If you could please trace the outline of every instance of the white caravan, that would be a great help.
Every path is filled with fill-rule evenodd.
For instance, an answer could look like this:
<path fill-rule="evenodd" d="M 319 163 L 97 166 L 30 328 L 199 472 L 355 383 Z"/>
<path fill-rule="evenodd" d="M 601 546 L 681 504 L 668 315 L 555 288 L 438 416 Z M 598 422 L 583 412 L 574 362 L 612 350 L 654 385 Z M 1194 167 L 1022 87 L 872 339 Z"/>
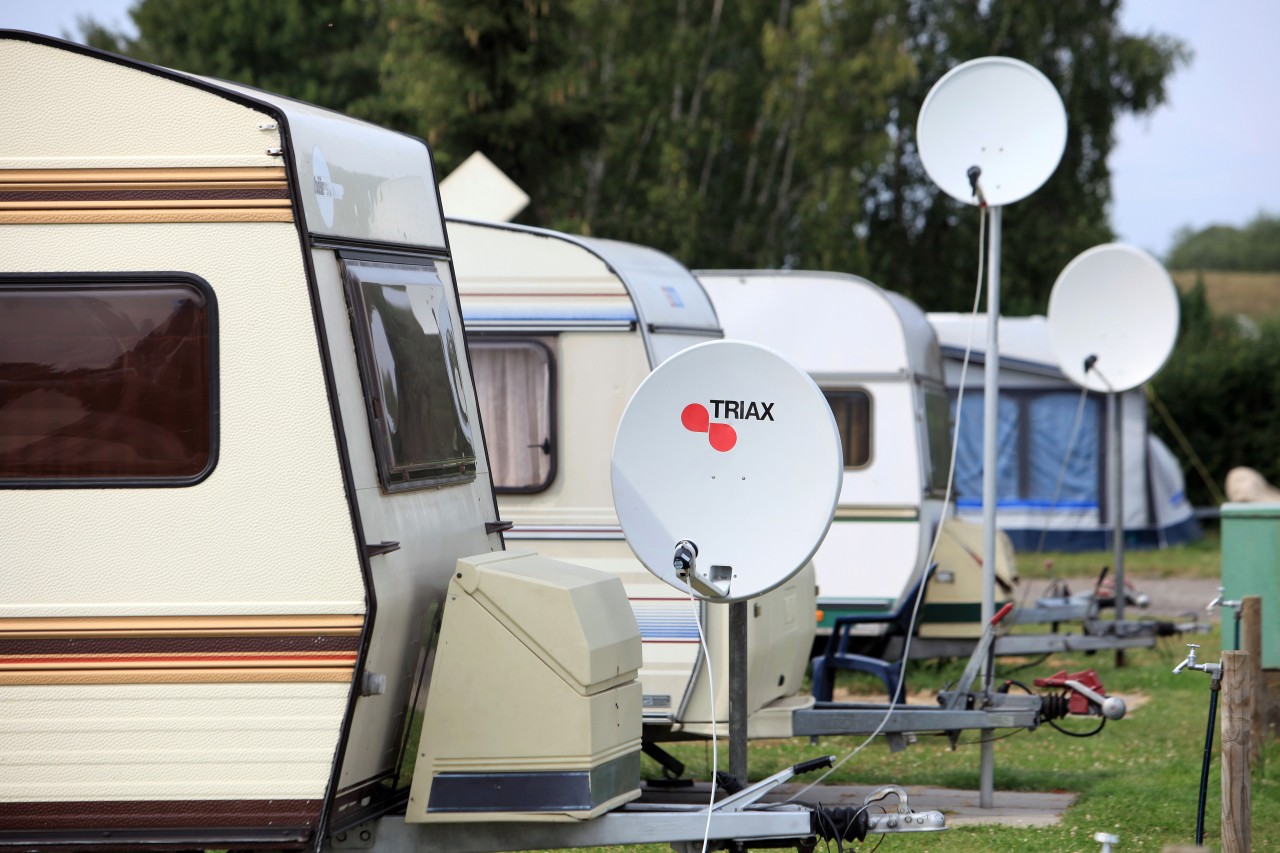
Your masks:
<path fill-rule="evenodd" d="M 449 219 L 449 234 L 457 268 L 463 313 L 502 517 L 514 526 L 504 534 L 508 543 L 535 548 L 543 554 L 613 573 L 624 580 L 644 642 L 643 663 L 644 717 L 650 737 L 710 734 L 713 716 L 723 734 L 727 715 L 727 605 L 700 604 L 717 682 L 714 710 L 699 650 L 694 603 L 644 570 L 624 539 L 613 504 L 609 476 L 613 437 L 629 397 L 654 367 L 686 346 L 723 337 L 715 312 L 701 286 L 685 267 L 666 254 L 642 246 L 514 225 Z M 814 573 L 808 566 L 787 584 L 753 602 L 749 631 L 749 732 L 757 737 L 790 735 L 793 712 L 814 702 L 801 686 L 814 633 Z"/>
<path fill-rule="evenodd" d="M 336 848 L 485 850 L 702 840 L 706 813 L 641 813 L 621 805 L 640 796 L 640 634 L 617 577 L 503 548 L 431 156 L 424 143 L 285 98 L 177 73 L 34 34 L 0 31 L 0 480 L 4 591 L 0 609 L 0 846 L 23 850 L 292 849 Z M 807 837 L 808 811 L 744 811 L 734 805 L 711 818 L 711 837 Z"/>
<path fill-rule="evenodd" d="M 944 497 L 949 462 L 950 418 L 939 344 L 922 311 L 913 302 L 857 276 L 835 272 L 702 270 L 694 272 L 711 298 L 727 336 L 761 343 L 779 351 L 807 371 L 827 395 L 841 430 L 845 454 L 845 473 L 835 520 L 814 561 L 818 572 L 820 626 L 828 629 L 839 616 L 876 615 L 894 609 L 919 580 L 939 523 L 945 526 L 935 559 L 940 566 L 929 586 L 921 616 L 920 636 L 943 638 L 974 638 L 981 632 L 981 528 L 949 519 Z M 1012 550 L 1003 538 L 997 576 L 997 598 L 1007 601 L 1017 577 Z"/>

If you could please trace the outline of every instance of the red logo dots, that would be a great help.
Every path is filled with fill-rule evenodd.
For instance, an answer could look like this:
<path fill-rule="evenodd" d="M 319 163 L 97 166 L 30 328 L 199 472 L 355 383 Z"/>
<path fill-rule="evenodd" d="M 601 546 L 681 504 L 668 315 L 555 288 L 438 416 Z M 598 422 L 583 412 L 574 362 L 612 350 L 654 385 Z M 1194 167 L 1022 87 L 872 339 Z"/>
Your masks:
<path fill-rule="evenodd" d="M 709 414 L 706 408 L 700 404 L 694 403 L 686 406 L 681 415 L 681 422 L 687 430 L 695 432 L 708 432 Z"/>
<path fill-rule="evenodd" d="M 733 427 L 726 423 L 711 423 L 707 409 L 700 404 L 694 403 L 686 406 L 681 412 L 681 423 L 689 431 L 707 433 L 710 445 L 719 452 L 726 452 L 730 450 L 736 445 L 737 437 L 736 432 Z"/>
<path fill-rule="evenodd" d="M 716 451 L 727 452 L 735 446 L 737 438 L 735 429 L 727 423 L 711 423 L 709 427 L 708 437 L 711 445 Z"/>

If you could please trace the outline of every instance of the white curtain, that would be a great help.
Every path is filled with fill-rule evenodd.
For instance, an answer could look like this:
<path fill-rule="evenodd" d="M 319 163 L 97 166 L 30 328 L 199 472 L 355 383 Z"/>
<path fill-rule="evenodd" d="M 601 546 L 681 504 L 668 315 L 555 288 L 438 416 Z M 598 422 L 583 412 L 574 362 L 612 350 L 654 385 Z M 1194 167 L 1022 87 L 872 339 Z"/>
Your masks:
<path fill-rule="evenodd" d="M 471 341 L 472 362 L 495 488 L 502 489 L 530 489 L 545 485 L 550 472 L 551 456 L 543 447 L 554 452 L 550 430 L 551 415 L 549 352 L 537 343 L 513 341 Z"/>

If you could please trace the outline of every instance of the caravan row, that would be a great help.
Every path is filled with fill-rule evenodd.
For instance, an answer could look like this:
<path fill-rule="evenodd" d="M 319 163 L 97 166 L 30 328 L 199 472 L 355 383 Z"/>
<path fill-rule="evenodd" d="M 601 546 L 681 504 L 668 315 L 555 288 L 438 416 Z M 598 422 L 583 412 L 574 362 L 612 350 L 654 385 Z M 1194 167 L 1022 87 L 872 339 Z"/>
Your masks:
<path fill-rule="evenodd" d="M 666 254 L 638 246 L 508 225 L 444 220 L 431 155 L 425 143 L 262 91 L 157 68 L 29 33 L 0 32 L 0 104 L 7 128 L 0 154 L 0 499 L 6 524 L 0 640 L 0 846 L 27 849 L 319 848 L 348 842 L 452 850 L 701 839 L 704 820 L 713 838 L 810 836 L 804 809 L 663 815 L 660 830 L 625 804 L 639 799 L 641 742 L 722 732 L 728 714 L 726 613 L 653 578 L 630 552 L 612 505 L 608 474 L 613 434 L 632 392 L 663 361 L 697 343 L 739 336 L 771 346 L 808 372 L 827 396 L 841 431 L 845 472 L 833 532 L 803 572 L 751 603 L 748 633 L 748 729 L 753 736 L 788 736 L 813 700 L 802 684 L 819 623 L 837 613 L 890 611 L 920 580 L 937 535 L 934 630 L 973 637 L 978 536 L 946 506 L 947 387 L 940 347 L 918 307 L 855 276 L 690 271 Z M 1007 596 L 1015 577 L 1007 548 L 999 568 Z M 779 319 L 803 310 L 800 334 Z M 699 657 L 699 625 L 705 626 L 709 656 Z"/>

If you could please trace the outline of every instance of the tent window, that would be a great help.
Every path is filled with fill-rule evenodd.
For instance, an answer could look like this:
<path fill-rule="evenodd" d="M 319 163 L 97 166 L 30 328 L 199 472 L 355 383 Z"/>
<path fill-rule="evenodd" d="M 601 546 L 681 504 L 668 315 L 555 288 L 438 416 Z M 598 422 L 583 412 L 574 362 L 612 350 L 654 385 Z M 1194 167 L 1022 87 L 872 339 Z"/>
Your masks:
<path fill-rule="evenodd" d="M 554 408 L 552 374 L 552 354 L 550 348 L 541 341 L 485 339 L 471 342 L 472 363 L 495 488 L 498 492 L 532 492 L 546 489 L 554 476 L 555 451 L 552 430 Z"/>
<path fill-rule="evenodd" d="M 386 263 L 345 258 L 343 264 L 375 449 L 382 485 L 390 491 L 472 480 L 475 476 L 476 460 L 465 394 L 467 375 L 460 354 L 462 347 L 460 325 L 454 321 L 450 293 L 433 264 Z"/>
<path fill-rule="evenodd" d="M 845 468 L 850 469 L 865 467 L 869 463 L 871 454 L 871 399 L 869 393 L 862 390 L 850 391 L 823 391 L 834 415 L 841 437 Z"/>
<path fill-rule="evenodd" d="M 1100 502 L 1103 405 L 1094 394 L 1086 398 L 1078 427 L 1075 420 L 1081 394 L 1072 391 L 1032 392 L 1002 392 L 999 400 L 997 497 L 1000 504 L 1028 508 L 1051 508 L 1098 509 Z M 981 504 L 982 488 L 983 396 L 980 391 L 965 393 L 957 452 L 955 489 L 957 500 L 972 505 Z"/>
<path fill-rule="evenodd" d="M 0 279 L 0 484 L 7 486 L 190 486 L 206 477 L 216 462 L 216 303 L 207 283 L 193 275 L 170 274 L 6 276 Z"/>

